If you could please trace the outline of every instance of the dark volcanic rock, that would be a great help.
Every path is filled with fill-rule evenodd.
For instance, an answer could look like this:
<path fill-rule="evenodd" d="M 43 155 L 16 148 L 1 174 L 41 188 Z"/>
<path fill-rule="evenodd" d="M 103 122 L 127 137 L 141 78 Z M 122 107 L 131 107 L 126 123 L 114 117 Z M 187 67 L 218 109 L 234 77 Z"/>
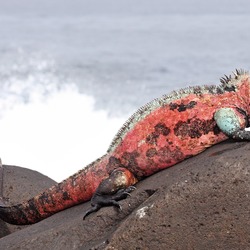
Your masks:
<path fill-rule="evenodd" d="M 56 214 L 47 219 L 4 237 L 0 241 L 0 249 L 186 249 L 250 249 L 250 223 L 249 200 L 250 184 L 249 179 L 250 175 L 250 143 L 242 142 L 227 142 L 208 149 L 203 153 L 187 160 L 173 167 L 160 172 L 137 184 L 137 190 L 133 192 L 131 197 L 121 202 L 123 210 L 119 211 L 112 207 L 104 208 L 88 217 L 83 222 L 82 217 L 84 213 L 90 206 L 89 202 L 71 208 Z"/>
<path fill-rule="evenodd" d="M 48 177 L 41 174 L 35 171 L 20 167 L 15 166 L 3 165 L 3 196 L 5 200 L 6 205 L 12 205 L 17 204 L 32 197 L 40 192 L 56 183 L 56 182 Z M 0 238 L 23 228 L 27 226 L 17 226 L 4 223 L 0 219 Z"/>

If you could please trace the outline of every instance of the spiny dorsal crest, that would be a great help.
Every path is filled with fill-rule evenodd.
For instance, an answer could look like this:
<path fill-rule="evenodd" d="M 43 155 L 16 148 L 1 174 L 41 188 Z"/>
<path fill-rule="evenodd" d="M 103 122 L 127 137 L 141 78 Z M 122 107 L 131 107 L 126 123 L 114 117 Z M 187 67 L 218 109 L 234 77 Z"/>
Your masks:
<path fill-rule="evenodd" d="M 233 75 L 228 75 L 230 76 L 224 75 L 225 76 L 220 79 L 220 81 L 222 84 L 223 89 L 227 91 L 227 90 L 231 91 L 231 90 L 236 88 L 237 86 L 238 80 L 239 80 L 243 77 L 249 74 L 248 71 L 246 71 L 242 69 L 237 69 L 231 73 L 233 73 Z"/>

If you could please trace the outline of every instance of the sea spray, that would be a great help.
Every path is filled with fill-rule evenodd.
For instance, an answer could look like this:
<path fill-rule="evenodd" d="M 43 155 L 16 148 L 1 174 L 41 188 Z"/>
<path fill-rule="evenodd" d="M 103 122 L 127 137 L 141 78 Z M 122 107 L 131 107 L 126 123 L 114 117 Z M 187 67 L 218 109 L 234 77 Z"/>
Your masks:
<path fill-rule="evenodd" d="M 65 178 L 74 173 L 105 153 L 113 137 L 125 119 L 110 117 L 106 110 L 95 110 L 95 101 L 93 97 L 79 92 L 77 87 L 73 82 L 58 75 L 54 67 L 53 61 L 47 60 L 34 59 L 13 64 L 1 71 L 1 82 L 2 90 L 0 94 L 0 156 L 4 164 L 10 164 L 25 167 L 36 170 L 48 176 L 57 181 L 60 181 Z"/>

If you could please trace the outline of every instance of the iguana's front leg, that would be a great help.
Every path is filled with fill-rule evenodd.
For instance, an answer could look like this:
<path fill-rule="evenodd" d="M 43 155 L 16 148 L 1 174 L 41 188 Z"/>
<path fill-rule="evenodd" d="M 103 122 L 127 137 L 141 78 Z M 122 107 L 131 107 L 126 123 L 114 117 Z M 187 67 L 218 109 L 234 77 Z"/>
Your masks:
<path fill-rule="evenodd" d="M 118 168 L 113 171 L 108 178 L 104 179 L 100 184 L 94 194 L 91 200 L 91 205 L 92 207 L 88 210 L 87 211 L 83 217 L 84 220 L 89 214 L 90 214 L 97 211 L 101 208 L 105 206 L 114 206 L 120 209 L 122 208 L 118 202 L 118 201 L 127 198 L 130 192 L 131 192 L 136 188 L 132 185 L 136 183 L 137 181 L 133 174 L 128 170 L 124 168 Z"/>
<path fill-rule="evenodd" d="M 249 117 L 245 111 L 241 109 L 237 108 L 222 108 L 218 110 L 214 113 L 214 118 L 218 126 L 221 130 L 224 133 L 230 138 L 241 140 L 250 140 L 250 131 L 248 127 L 249 125 Z"/>

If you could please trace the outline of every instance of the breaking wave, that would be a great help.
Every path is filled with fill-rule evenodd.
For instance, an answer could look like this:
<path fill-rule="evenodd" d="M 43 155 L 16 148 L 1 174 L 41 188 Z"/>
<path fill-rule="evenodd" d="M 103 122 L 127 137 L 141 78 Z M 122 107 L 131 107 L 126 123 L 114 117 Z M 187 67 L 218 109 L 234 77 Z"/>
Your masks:
<path fill-rule="evenodd" d="M 17 165 L 38 171 L 48 176 L 57 181 L 60 181 L 79 170 L 92 161 L 101 156 L 105 153 L 112 139 L 116 132 L 123 123 L 124 119 L 110 117 L 107 111 L 94 109 L 95 101 L 93 97 L 80 93 L 77 87 L 74 83 L 59 74 L 56 69 L 55 62 L 51 59 L 47 58 L 44 60 L 36 56 L 32 56 L 27 59 L 19 55 L 19 59 L 13 64 L 1 64 L 0 72 L 0 85 L 2 90 L 0 94 L 0 154 L 3 164 Z"/>

